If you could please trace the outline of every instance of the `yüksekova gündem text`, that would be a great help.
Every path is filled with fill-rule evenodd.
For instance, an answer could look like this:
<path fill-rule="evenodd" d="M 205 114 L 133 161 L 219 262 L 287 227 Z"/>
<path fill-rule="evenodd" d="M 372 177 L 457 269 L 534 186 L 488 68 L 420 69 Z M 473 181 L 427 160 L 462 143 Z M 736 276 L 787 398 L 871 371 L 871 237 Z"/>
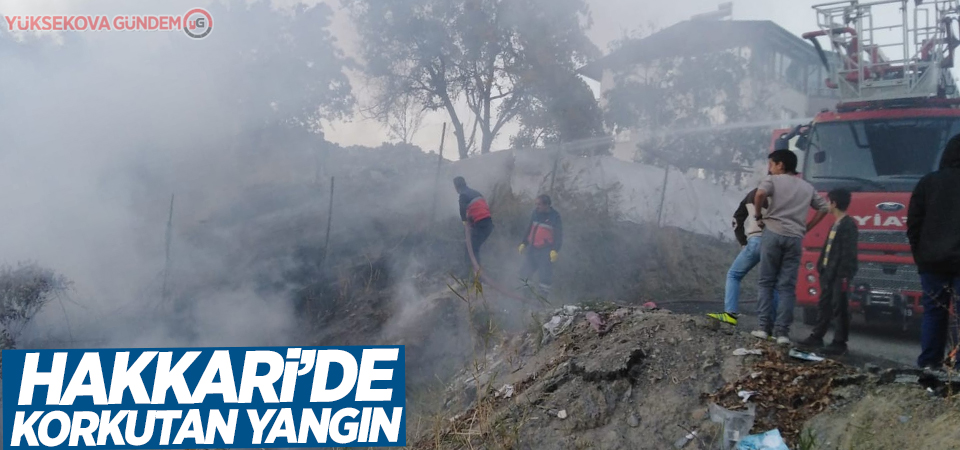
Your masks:
<path fill-rule="evenodd" d="M 236 447 L 262 447 L 333 446 L 360 444 L 367 446 L 405 446 L 405 405 L 403 347 L 386 347 L 287 348 L 279 349 L 220 349 L 4 351 L 3 364 L 4 382 L 4 445 L 10 447 L 61 448 L 82 446 L 108 448 L 181 448 L 201 446 Z"/>

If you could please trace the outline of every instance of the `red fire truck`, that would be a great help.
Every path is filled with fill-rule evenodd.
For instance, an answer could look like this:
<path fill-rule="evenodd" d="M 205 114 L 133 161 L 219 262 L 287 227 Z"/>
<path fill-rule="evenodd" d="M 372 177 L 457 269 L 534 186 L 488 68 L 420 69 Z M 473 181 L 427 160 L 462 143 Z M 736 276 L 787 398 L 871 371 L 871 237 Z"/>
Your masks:
<path fill-rule="evenodd" d="M 852 284 L 851 313 L 862 313 L 868 321 L 891 321 L 906 330 L 912 319 L 920 315 L 920 281 L 905 232 L 908 200 L 919 178 L 936 169 L 946 141 L 960 132 L 960 101 L 950 70 L 958 42 L 956 29 L 960 15 L 960 1 L 882 0 L 870 2 L 846 1 L 814 6 L 820 30 L 803 35 L 813 43 L 828 71 L 827 87 L 838 90 L 840 101 L 834 110 L 823 110 L 809 123 L 790 130 L 777 130 L 773 145 L 799 152 L 802 176 L 823 194 L 840 186 L 854 192 L 849 212 L 860 228 L 859 272 Z M 815 265 L 833 220 L 830 216 L 806 236 L 797 287 L 797 303 L 805 323 L 814 322 L 820 287 Z M 821 39 L 831 44 L 825 49 Z"/>

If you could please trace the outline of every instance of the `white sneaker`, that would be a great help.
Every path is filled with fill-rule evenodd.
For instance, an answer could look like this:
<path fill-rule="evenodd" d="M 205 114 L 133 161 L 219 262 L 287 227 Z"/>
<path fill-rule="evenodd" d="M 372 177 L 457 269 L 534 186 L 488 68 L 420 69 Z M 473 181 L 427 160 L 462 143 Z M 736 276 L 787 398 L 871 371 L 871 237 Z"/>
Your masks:
<path fill-rule="evenodd" d="M 767 340 L 769 337 L 768 333 L 762 330 L 755 330 L 750 333 L 750 334 L 755 337 L 761 339 Z"/>
<path fill-rule="evenodd" d="M 779 345 L 791 345 L 791 341 L 789 337 L 785 336 L 778 336 L 776 339 L 776 343 Z"/>

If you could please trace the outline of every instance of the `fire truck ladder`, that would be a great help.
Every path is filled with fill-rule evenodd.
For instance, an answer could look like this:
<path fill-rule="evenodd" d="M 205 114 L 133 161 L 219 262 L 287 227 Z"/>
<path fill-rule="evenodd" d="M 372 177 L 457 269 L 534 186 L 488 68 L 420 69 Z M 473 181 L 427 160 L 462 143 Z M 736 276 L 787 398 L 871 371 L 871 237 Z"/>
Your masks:
<path fill-rule="evenodd" d="M 815 5 L 819 30 L 803 34 L 804 39 L 812 40 L 831 76 L 825 81 L 828 87 L 839 90 L 842 103 L 850 102 L 947 97 L 956 96 L 956 87 L 948 69 L 953 66 L 954 49 L 960 44 L 953 27 L 960 17 L 960 0 L 912 1 L 915 5 L 911 21 L 908 0 L 881 0 L 863 3 L 855 0 Z M 817 39 L 824 36 L 828 37 L 834 54 L 829 59 Z M 878 18 L 896 17 L 895 23 L 882 23 Z"/>

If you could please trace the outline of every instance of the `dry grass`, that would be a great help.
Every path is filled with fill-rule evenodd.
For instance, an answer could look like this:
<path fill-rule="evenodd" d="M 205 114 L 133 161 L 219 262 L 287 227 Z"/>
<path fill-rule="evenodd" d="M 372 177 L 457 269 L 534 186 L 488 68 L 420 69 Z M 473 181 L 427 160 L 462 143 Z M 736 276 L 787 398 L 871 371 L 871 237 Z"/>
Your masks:
<path fill-rule="evenodd" d="M 38 312 L 54 299 L 63 300 L 57 296 L 65 295 L 71 283 L 64 277 L 51 270 L 31 262 L 21 263 L 16 266 L 3 265 L 0 269 L 0 328 L 0 348 L 15 348 L 16 341 L 23 329 L 33 318 Z"/>

